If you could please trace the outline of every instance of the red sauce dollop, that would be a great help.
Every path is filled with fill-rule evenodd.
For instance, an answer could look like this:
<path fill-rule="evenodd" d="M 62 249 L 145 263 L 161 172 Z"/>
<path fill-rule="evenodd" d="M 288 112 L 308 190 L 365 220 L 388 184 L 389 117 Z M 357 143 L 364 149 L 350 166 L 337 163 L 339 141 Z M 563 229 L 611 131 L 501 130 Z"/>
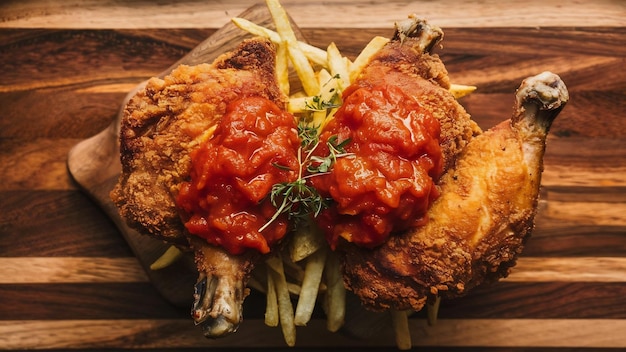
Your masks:
<path fill-rule="evenodd" d="M 297 178 L 299 167 L 297 155 L 299 144 L 296 121 L 293 115 L 284 112 L 273 102 L 261 97 L 246 97 L 230 103 L 212 138 L 201 145 L 191 153 L 192 165 L 190 182 L 183 183 L 176 200 L 183 213 L 186 228 L 190 233 L 206 239 L 210 243 L 224 248 L 232 254 L 240 254 L 250 248 L 268 254 L 272 245 L 286 234 L 288 226 L 286 217 L 281 216 L 259 233 L 259 229 L 276 213 L 276 208 L 268 201 L 264 201 L 274 184 L 293 181 Z"/>
<path fill-rule="evenodd" d="M 320 145 L 316 151 L 317 155 L 328 156 L 326 141 L 335 134 L 340 142 L 350 139 L 344 150 L 354 155 L 338 158 L 330 172 L 310 177 L 310 181 L 320 194 L 332 198 L 336 204 L 321 213 L 316 220 L 323 229 L 332 248 L 336 248 L 340 238 L 359 245 L 372 248 L 383 243 L 390 234 L 423 223 L 428 206 L 438 195 L 435 183 L 442 171 L 442 156 L 439 143 L 440 129 L 439 122 L 413 98 L 394 85 L 385 84 L 372 87 L 351 86 L 344 94 L 344 103 L 320 136 Z"/>

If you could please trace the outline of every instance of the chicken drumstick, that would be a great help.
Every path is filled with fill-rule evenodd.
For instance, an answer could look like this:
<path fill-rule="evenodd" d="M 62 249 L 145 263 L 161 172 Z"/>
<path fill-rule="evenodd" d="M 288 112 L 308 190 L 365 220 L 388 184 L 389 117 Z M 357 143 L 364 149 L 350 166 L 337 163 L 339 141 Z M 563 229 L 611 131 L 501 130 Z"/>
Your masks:
<path fill-rule="evenodd" d="M 231 103 L 256 98 L 267 100 L 284 110 L 287 98 L 278 87 L 275 70 L 275 47 L 268 39 L 254 38 L 242 42 L 238 48 L 219 57 L 212 63 L 193 66 L 180 65 L 163 79 L 154 78 L 130 100 L 125 109 L 120 132 L 121 159 L 123 171 L 110 196 L 129 226 L 145 234 L 194 252 L 199 275 L 195 290 L 192 316 L 196 324 L 201 324 L 207 337 L 223 336 L 236 330 L 242 318 L 242 303 L 247 294 L 246 282 L 260 254 L 253 250 L 234 256 L 226 250 L 190 233 L 184 228 L 190 214 L 182 214 L 176 199 L 183 185 L 189 182 L 192 168 L 191 154 L 211 137 L 218 122 L 222 121 Z"/>
<path fill-rule="evenodd" d="M 453 297 L 465 294 L 472 287 L 504 277 L 508 274 L 532 229 L 537 205 L 546 139 L 551 124 L 568 100 L 568 92 L 562 80 L 555 74 L 545 72 L 523 81 L 516 94 L 516 103 L 512 119 L 503 122 L 471 140 L 462 152 L 453 167 L 446 172 L 440 181 L 441 194 L 428 211 L 428 221 L 425 226 L 393 236 L 379 248 L 368 250 L 352 246 L 346 249 L 343 256 L 346 284 L 360 297 L 363 304 L 372 309 L 420 310 L 428 299 L 436 296 Z"/>

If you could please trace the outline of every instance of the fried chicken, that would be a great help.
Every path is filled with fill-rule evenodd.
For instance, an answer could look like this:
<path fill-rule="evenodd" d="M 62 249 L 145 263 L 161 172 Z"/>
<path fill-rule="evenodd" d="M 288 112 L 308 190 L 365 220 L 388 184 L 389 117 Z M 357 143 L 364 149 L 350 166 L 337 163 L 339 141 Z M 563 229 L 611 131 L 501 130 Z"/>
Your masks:
<path fill-rule="evenodd" d="M 440 146 L 443 160 L 443 177 L 439 180 L 431 174 L 438 184 L 439 196 L 425 212 L 425 219 L 407 230 L 397 220 L 389 237 L 376 248 L 353 245 L 353 234 L 341 235 L 348 240 L 339 243 L 346 286 L 358 296 L 365 307 L 375 310 L 420 310 L 428 300 L 440 296 L 448 298 L 460 296 L 475 286 L 504 277 L 513 265 L 533 227 L 533 220 L 537 205 L 546 135 L 551 123 L 568 99 L 566 88 L 558 76 L 547 73 L 526 80 L 519 89 L 513 118 L 482 133 L 447 90 L 449 83 L 447 71 L 437 56 L 429 54 L 443 36 L 440 29 L 414 17 L 397 25 L 395 37 L 372 58 L 354 83 L 358 87 L 374 91 L 380 85 L 398 85 L 436 118 L 441 126 Z M 351 217 L 356 216 L 341 208 L 342 200 L 338 198 L 339 210 Z M 393 210 L 384 209 L 382 216 Z"/>
<path fill-rule="evenodd" d="M 191 162 L 190 154 L 204 141 L 210 138 L 217 123 L 225 113 L 230 102 L 246 97 L 262 97 L 275 103 L 285 110 L 286 98 L 277 85 L 275 74 L 275 46 L 269 41 L 258 37 L 243 42 L 238 48 L 217 58 L 213 63 L 194 66 L 179 66 L 163 79 L 153 78 L 130 100 L 125 109 L 120 134 L 122 174 L 111 196 L 129 226 L 142 233 L 194 251 L 199 274 L 192 314 L 196 324 L 202 324 L 207 336 L 219 336 L 236 329 L 242 318 L 242 303 L 247 294 L 246 281 L 259 255 L 253 251 L 236 256 L 187 233 L 176 205 L 176 197 L 183 183 L 189 181 Z"/>
<path fill-rule="evenodd" d="M 452 167 L 445 173 L 440 182 L 441 194 L 428 211 L 428 222 L 423 226 L 392 236 L 380 247 L 372 250 L 350 247 L 344 249 L 343 261 L 346 283 L 366 307 L 373 309 L 420 310 L 428 300 L 438 295 L 446 298 L 459 297 L 475 286 L 505 277 L 515 262 L 533 228 L 533 221 L 537 206 L 546 137 L 551 124 L 568 100 L 568 91 L 558 75 L 546 72 L 524 80 L 517 92 L 513 118 L 503 122 L 469 141 Z"/>

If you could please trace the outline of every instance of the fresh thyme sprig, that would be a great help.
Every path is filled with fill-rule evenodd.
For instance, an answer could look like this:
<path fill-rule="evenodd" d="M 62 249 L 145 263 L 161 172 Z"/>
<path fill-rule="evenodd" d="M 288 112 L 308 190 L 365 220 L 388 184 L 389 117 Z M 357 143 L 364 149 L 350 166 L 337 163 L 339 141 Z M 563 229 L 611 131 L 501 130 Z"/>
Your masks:
<path fill-rule="evenodd" d="M 339 94 L 339 90 L 337 88 L 337 83 L 336 81 L 340 79 L 340 75 L 337 74 L 329 79 L 330 80 L 323 85 L 323 87 L 328 89 L 317 95 L 305 100 L 305 109 L 313 111 L 322 111 L 334 108 L 341 106 L 341 98 Z"/>
<path fill-rule="evenodd" d="M 282 214 L 287 213 L 288 219 L 297 222 L 304 220 L 310 215 L 316 216 L 324 209 L 328 207 L 328 200 L 321 196 L 314 187 L 307 184 L 305 178 L 300 178 L 293 182 L 287 182 L 275 184 L 272 188 L 270 195 L 270 200 L 277 209 L 275 213 L 263 227 L 259 231 L 264 229 Z"/>
<path fill-rule="evenodd" d="M 329 100 L 324 100 L 321 95 L 317 95 L 310 98 L 310 100 L 307 99 L 305 103 L 305 108 L 309 110 L 316 111 L 320 111 L 333 108 L 341 106 L 339 105 L 341 104 L 337 102 L 339 98 L 338 94 L 334 93 Z"/>
<path fill-rule="evenodd" d="M 329 137 L 327 144 L 329 151 L 329 155 L 325 157 L 313 156 L 310 157 L 310 161 L 307 166 L 307 171 L 312 174 L 319 173 L 324 173 L 329 172 L 332 167 L 338 158 L 352 155 L 352 153 L 345 153 L 345 147 L 350 141 L 350 139 L 347 139 L 339 143 L 337 134 Z"/>
<path fill-rule="evenodd" d="M 270 191 L 269 200 L 276 209 L 272 217 L 260 228 L 259 233 L 265 229 L 282 214 L 287 214 L 288 219 L 297 223 L 306 219 L 311 215 L 315 217 L 330 204 L 330 200 L 321 196 L 315 188 L 307 183 L 307 179 L 314 176 L 329 172 L 338 158 L 352 155 L 344 150 L 350 139 L 339 142 L 336 135 L 330 137 L 326 143 L 329 150 L 329 155 L 322 157 L 312 155 L 320 143 L 319 138 L 318 127 L 308 125 L 304 122 L 300 122 L 298 126 L 298 135 L 301 141 L 298 153 L 299 170 L 297 179 L 292 182 L 275 183 Z M 285 166 L 274 165 L 284 170 Z M 304 175 L 305 170 L 308 174 Z"/>

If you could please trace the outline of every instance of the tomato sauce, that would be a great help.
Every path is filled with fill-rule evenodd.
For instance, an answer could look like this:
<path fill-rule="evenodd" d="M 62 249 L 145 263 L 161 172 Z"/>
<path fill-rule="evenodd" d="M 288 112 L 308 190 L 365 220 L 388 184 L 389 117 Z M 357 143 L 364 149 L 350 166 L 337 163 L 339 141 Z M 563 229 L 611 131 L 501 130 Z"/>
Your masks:
<path fill-rule="evenodd" d="M 299 145 L 296 121 L 292 115 L 282 111 L 275 103 L 260 97 L 244 97 L 230 104 L 220 122 L 212 138 L 201 145 L 190 154 L 192 162 L 189 182 L 183 183 L 176 200 L 185 220 L 185 226 L 190 233 L 206 239 L 210 243 L 224 248 L 232 254 L 240 254 L 250 248 L 268 254 L 272 245 L 286 234 L 288 226 L 286 217 L 282 216 L 271 222 L 263 231 L 259 232 L 277 210 L 266 198 L 274 184 L 293 181 L 298 177 L 299 165 L 297 154 Z"/>
<path fill-rule="evenodd" d="M 321 213 L 316 220 L 323 229 L 332 248 L 336 248 L 339 238 L 363 246 L 372 248 L 383 243 L 390 234 L 422 223 L 429 205 L 438 195 L 435 183 L 442 172 L 442 156 L 439 143 L 440 127 L 438 120 L 415 99 L 408 95 L 399 87 L 385 83 L 374 87 L 351 86 L 344 94 L 344 103 L 320 136 L 320 145 L 316 151 L 316 155 L 325 156 L 330 152 L 326 143 L 331 136 L 337 136 L 339 143 L 349 139 L 344 151 L 352 154 L 338 158 L 329 173 L 312 176 L 308 179 L 321 195 L 332 198 L 336 204 Z"/>

